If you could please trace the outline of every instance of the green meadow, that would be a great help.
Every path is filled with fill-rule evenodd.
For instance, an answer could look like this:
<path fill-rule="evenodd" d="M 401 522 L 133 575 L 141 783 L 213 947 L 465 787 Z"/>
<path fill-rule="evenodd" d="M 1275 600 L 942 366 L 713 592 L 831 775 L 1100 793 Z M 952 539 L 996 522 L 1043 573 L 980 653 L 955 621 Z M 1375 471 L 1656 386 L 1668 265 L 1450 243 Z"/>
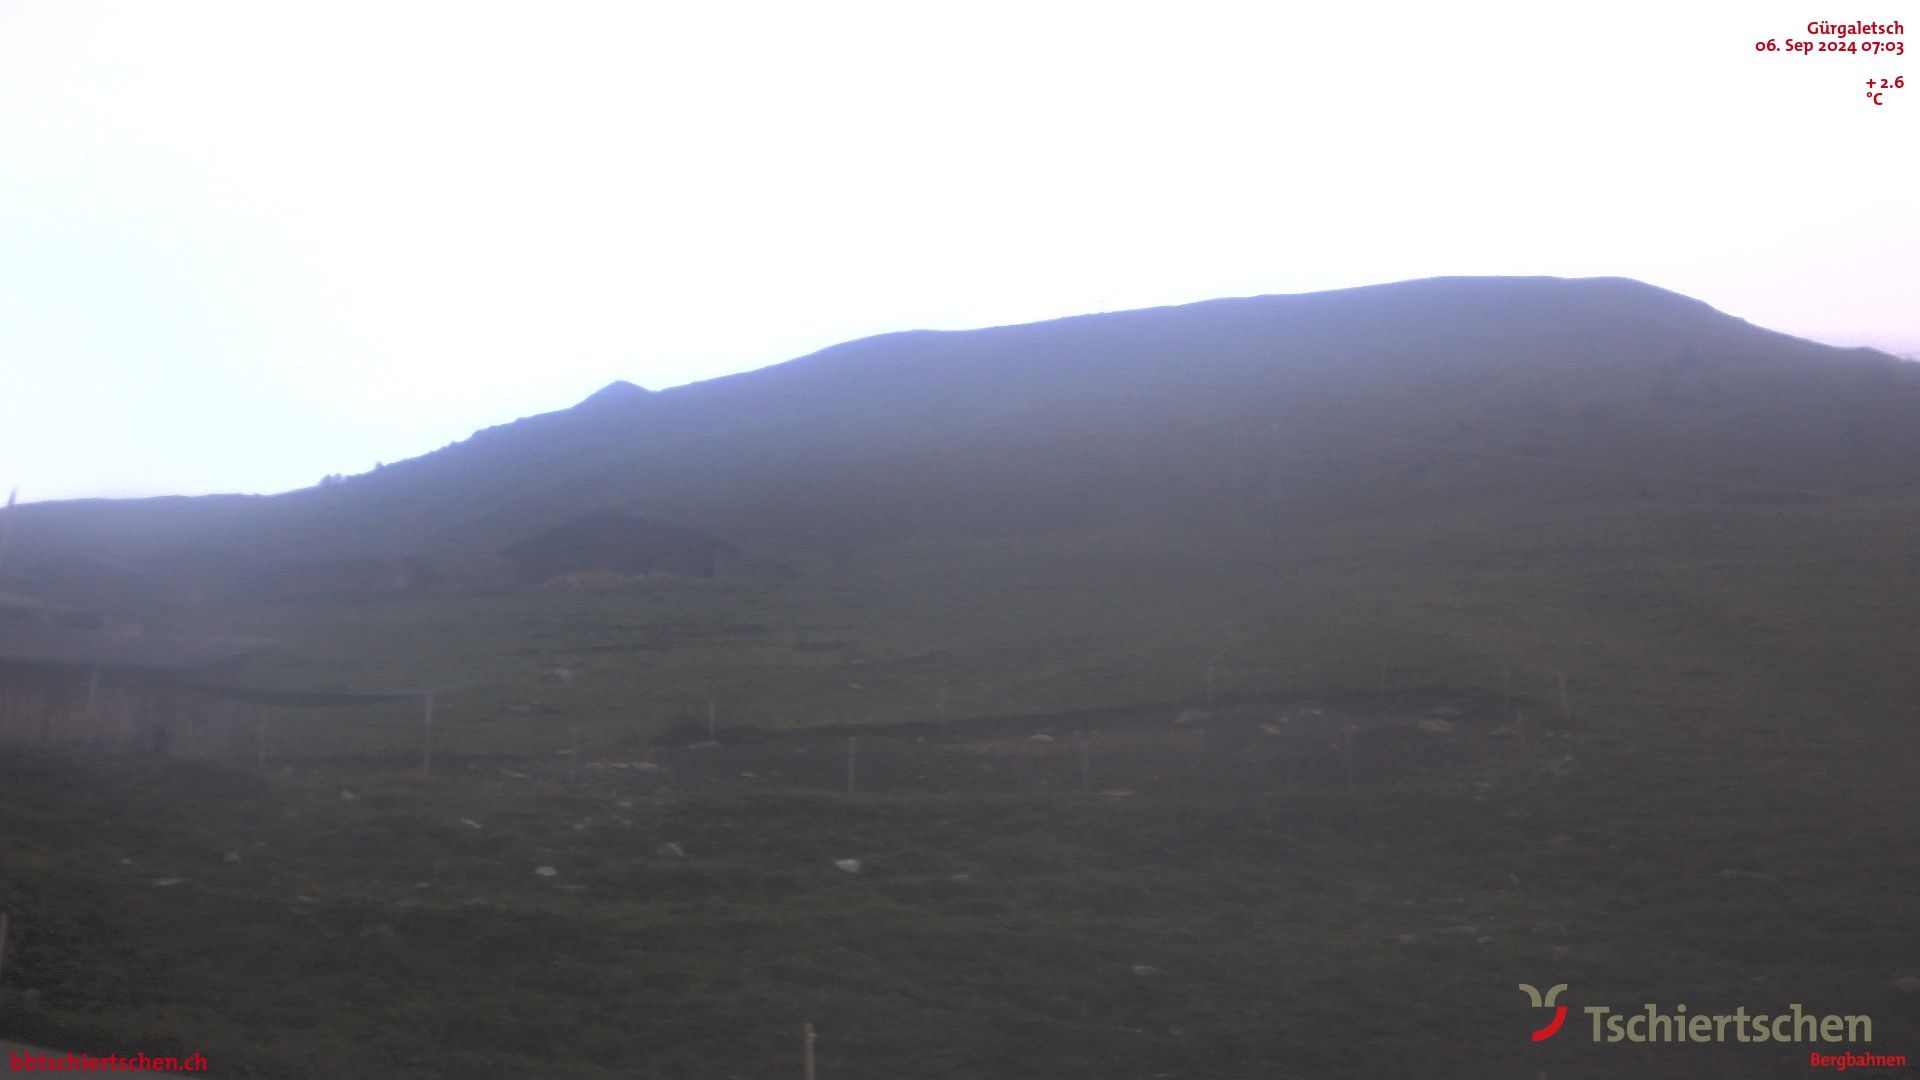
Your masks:
<path fill-rule="evenodd" d="M 1897 984 L 1919 975 L 1920 756 L 1913 735 L 1919 502 L 1782 496 L 1410 506 L 1402 513 L 1126 525 L 1015 536 L 869 544 L 786 585 L 666 584 L 594 590 L 491 588 L 355 604 L 303 603 L 207 612 L 207 626 L 279 642 L 247 675 L 256 684 L 314 689 L 463 684 L 437 703 L 434 777 L 415 776 L 421 720 L 415 707 L 267 712 L 270 768 L 261 776 L 245 721 L 230 761 L 189 765 L 10 750 L 0 757 L 0 904 L 13 926 L 0 975 L 0 1033 L 48 1046 L 205 1053 L 225 1077 L 800 1076 L 801 1024 L 815 1025 L 821 1077 L 1804 1076 L 1808 1047 L 1595 1045 L 1582 1005 L 1870 1014 L 1876 1053 L 1920 1051 L 1920 997 Z M 1203 704 L 1210 670 L 1215 694 L 1277 700 L 1511 701 L 1532 720 L 1529 745 L 1450 775 L 1370 776 L 1287 791 L 1172 796 L 875 794 L 751 789 L 635 797 L 603 780 L 503 776 L 502 761 L 638 755 L 649 740 L 703 725 L 710 698 L 722 736 L 815 726 Z M 1516 983 L 1563 983 L 1573 1016 L 1549 1043 Z"/>

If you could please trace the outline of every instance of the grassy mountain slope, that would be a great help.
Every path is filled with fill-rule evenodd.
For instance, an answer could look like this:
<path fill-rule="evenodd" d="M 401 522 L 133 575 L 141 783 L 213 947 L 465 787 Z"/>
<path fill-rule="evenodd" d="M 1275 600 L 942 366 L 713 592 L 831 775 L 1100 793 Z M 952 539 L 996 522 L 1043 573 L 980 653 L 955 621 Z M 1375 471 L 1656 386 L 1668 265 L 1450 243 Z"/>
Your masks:
<path fill-rule="evenodd" d="M 499 547 L 595 505 L 615 504 L 773 544 L 937 535 L 1001 535 L 1138 520 L 1357 513 L 1490 498 L 1561 499 L 1633 494 L 1725 499 L 1762 492 L 1696 478 L 1841 492 L 1881 491 L 1907 486 L 1920 437 L 1906 418 L 1920 402 L 1920 371 L 1878 353 L 1829 349 L 1758 329 L 1675 294 L 1619 279 L 1439 279 L 1319 294 L 1230 300 L 967 332 L 894 334 L 850 343 L 768 369 L 657 393 L 611 388 L 574 408 L 485 430 L 463 442 L 341 483 L 266 498 L 29 505 L 14 517 L 20 551 L 93 547 L 137 562 L 195 545 L 282 556 L 424 553 L 462 571 L 487 569 Z"/>

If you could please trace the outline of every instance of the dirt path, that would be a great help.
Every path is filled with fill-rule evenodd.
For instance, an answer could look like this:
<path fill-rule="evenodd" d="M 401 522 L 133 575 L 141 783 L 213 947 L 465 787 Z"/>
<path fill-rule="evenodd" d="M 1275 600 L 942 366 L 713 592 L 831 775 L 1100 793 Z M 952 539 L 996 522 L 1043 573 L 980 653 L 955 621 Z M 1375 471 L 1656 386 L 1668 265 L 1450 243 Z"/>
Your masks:
<path fill-rule="evenodd" d="M 991 737 L 947 737 L 937 728 L 824 738 L 807 732 L 789 740 L 734 744 L 723 741 L 645 748 L 572 766 L 563 758 L 503 772 L 528 778 L 602 781 L 638 793 L 765 787 L 915 793 L 1058 793 L 1157 794 L 1233 791 L 1294 791 L 1350 784 L 1454 776 L 1545 750 L 1539 744 L 1522 745 L 1515 732 L 1490 715 L 1473 716 L 1446 706 L 1417 713 L 1359 716 L 1322 708 L 1246 706 L 1086 728 L 1041 721 Z"/>

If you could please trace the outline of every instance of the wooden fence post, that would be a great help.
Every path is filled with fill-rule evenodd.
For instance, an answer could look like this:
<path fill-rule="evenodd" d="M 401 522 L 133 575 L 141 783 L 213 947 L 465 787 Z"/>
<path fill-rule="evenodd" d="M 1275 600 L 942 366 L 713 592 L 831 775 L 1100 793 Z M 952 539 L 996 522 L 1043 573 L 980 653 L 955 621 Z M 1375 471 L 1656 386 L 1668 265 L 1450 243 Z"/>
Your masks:
<path fill-rule="evenodd" d="M 431 746 L 434 704 L 434 695 L 428 693 L 424 700 L 423 727 L 423 750 L 421 771 L 423 776 L 430 776 L 431 762 Z"/>
<path fill-rule="evenodd" d="M 1085 730 L 1080 730 L 1075 733 L 1078 751 L 1081 791 L 1090 795 L 1092 789 L 1090 774 L 1090 752 Z"/>

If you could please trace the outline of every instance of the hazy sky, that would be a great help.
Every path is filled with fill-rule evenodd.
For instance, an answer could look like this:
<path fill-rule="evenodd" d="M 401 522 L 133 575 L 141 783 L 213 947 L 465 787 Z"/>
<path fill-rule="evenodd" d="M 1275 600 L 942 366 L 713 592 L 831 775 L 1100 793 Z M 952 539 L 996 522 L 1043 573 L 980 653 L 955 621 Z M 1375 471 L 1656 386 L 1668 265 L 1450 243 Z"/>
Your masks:
<path fill-rule="evenodd" d="M 959 328 L 1233 295 L 1306 291 L 1441 274 L 1623 274 L 1686 293 L 1753 322 L 1822 340 L 1920 353 L 1919 85 L 1866 102 L 1867 77 L 1920 74 L 1905 58 L 1755 52 L 1756 40 L 1806 39 L 1806 20 L 1838 9 L 1801 2 L 1542 4 L 1193 3 L 519 4 L 0 1 L 0 488 L 19 484 L 23 498 L 287 489 L 422 452 L 517 416 L 566 406 L 617 377 L 659 388 L 775 363 L 848 338 L 913 327 Z M 1897 19 L 1913 4 L 1843 4 L 1847 17 Z"/>

